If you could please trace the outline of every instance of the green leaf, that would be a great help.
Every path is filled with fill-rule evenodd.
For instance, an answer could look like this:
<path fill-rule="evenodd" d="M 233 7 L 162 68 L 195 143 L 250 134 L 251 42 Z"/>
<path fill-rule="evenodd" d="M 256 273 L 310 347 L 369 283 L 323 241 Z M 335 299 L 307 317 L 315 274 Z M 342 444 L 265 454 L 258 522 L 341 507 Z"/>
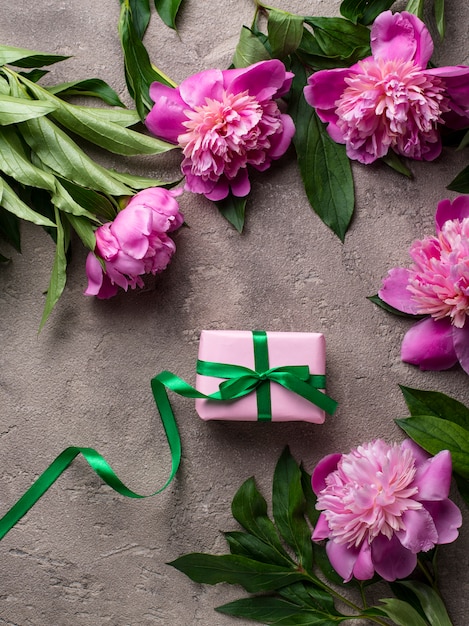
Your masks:
<path fill-rule="evenodd" d="M 271 59 L 271 55 L 259 37 L 251 30 L 244 25 L 241 30 L 240 36 L 234 55 L 232 63 L 235 68 L 245 68 L 257 62 Z"/>
<path fill-rule="evenodd" d="M 375 295 L 367 297 L 367 299 L 388 312 L 398 316 L 406 318 L 415 320 L 422 319 L 425 315 L 416 315 L 404 312 L 397 309 L 388 304 L 383 300 L 376 294 Z"/>
<path fill-rule="evenodd" d="M 301 175 L 307 196 L 313 209 L 323 221 L 343 241 L 352 217 L 354 208 L 354 190 L 350 163 L 345 151 L 345 146 L 335 143 L 329 136 L 324 126 L 320 121 L 313 108 L 308 105 L 304 99 L 303 90 L 306 83 L 306 75 L 300 63 L 293 56 L 292 70 L 295 74 L 293 81 L 289 111 L 296 125 L 296 132 L 293 140 L 296 150 Z"/>
<path fill-rule="evenodd" d="M 334 57 L 338 56 L 349 59 L 353 53 L 360 58 L 364 58 L 370 54 L 370 32 L 368 28 L 359 24 L 355 25 L 349 21 L 342 18 L 324 17 L 305 17 L 304 21 L 308 24 L 313 27 L 315 37 L 319 45 L 326 55 Z"/>
<path fill-rule="evenodd" d="M 0 95 L 0 125 L 8 125 L 17 123 L 34 118 L 46 115 L 57 107 L 52 103 L 44 102 L 18 98 L 6 95 Z"/>
<path fill-rule="evenodd" d="M 413 178 L 413 175 L 410 169 L 406 166 L 398 155 L 394 151 L 390 150 L 385 156 L 381 157 L 381 161 L 399 173 L 402 174 L 408 178 Z"/>
<path fill-rule="evenodd" d="M 303 17 L 275 9 L 270 9 L 268 17 L 268 38 L 271 48 L 273 57 L 282 59 L 295 51 L 300 44 L 303 33 Z"/>
<path fill-rule="evenodd" d="M 77 216 L 70 213 L 64 213 L 63 215 L 73 229 L 77 234 L 85 247 L 93 252 L 95 250 L 96 244 L 95 230 L 92 225 L 89 219 Z"/>
<path fill-rule="evenodd" d="M 86 107 L 86 110 L 93 114 L 94 117 L 100 118 L 107 123 L 110 122 L 125 127 L 133 126 L 140 123 L 140 118 L 136 110 L 130 109 L 115 108 L 113 109 L 104 108 Z M 75 108 L 85 108 L 76 105 Z"/>
<path fill-rule="evenodd" d="M 445 27 L 446 27 L 445 23 L 444 4 L 444 0 L 434 0 L 434 10 L 437 27 L 441 40 L 443 40 L 445 35 Z"/>
<path fill-rule="evenodd" d="M 47 218 L 34 211 L 21 200 L 5 180 L 2 180 L 3 187 L 3 191 L 0 203 L 3 208 L 17 216 L 17 217 L 41 226 L 46 226 L 55 228 L 55 224 Z"/>
<path fill-rule="evenodd" d="M 139 39 L 142 41 L 146 31 L 151 17 L 150 3 L 149 0 L 128 0 L 128 4 L 132 15 L 132 21 Z M 120 0 L 121 4 L 122 4 L 124 0 Z"/>
<path fill-rule="evenodd" d="M 230 193 L 225 199 L 214 202 L 220 212 L 236 229 L 240 233 L 242 232 L 244 225 L 246 201 L 247 203 L 247 197 L 237 197 Z"/>
<path fill-rule="evenodd" d="M 240 532 L 226 532 L 224 535 L 229 545 L 231 553 L 247 557 L 265 563 L 271 563 L 290 567 L 294 565 L 293 561 L 287 556 L 279 552 L 279 551 L 252 534 Z"/>
<path fill-rule="evenodd" d="M 291 559 L 284 549 L 280 541 L 276 528 L 270 519 L 267 514 L 267 503 L 257 489 L 254 478 L 250 478 L 244 482 L 235 495 L 232 502 L 232 512 L 233 516 L 243 528 L 273 548 L 281 558 L 289 560 Z"/>
<path fill-rule="evenodd" d="M 105 81 L 95 78 L 69 82 L 47 87 L 47 90 L 54 95 L 60 94 L 61 97 L 70 96 L 89 96 L 98 98 L 111 106 L 126 107 L 117 94 Z"/>
<path fill-rule="evenodd" d="M 51 200 L 54 206 L 55 206 L 63 212 L 80 217 L 84 217 L 92 222 L 99 223 L 99 222 L 95 215 L 85 209 L 82 205 L 75 201 L 64 186 L 58 181 L 57 182 L 55 191 L 51 196 Z"/>
<path fill-rule="evenodd" d="M 431 415 L 419 415 L 417 416 L 395 420 L 398 425 L 419 445 L 432 455 L 436 454 L 442 450 L 449 450 L 451 454 L 453 467 L 453 471 L 469 481 L 469 430 L 463 428 L 457 424 Z"/>
<path fill-rule="evenodd" d="M 449 396 L 440 392 L 421 390 L 399 385 L 410 412 L 411 416 L 426 415 L 431 415 L 454 422 L 463 428 L 469 430 L 469 408 L 460 402 Z"/>
<path fill-rule="evenodd" d="M 155 7 L 160 17 L 166 25 L 173 29 L 176 29 L 176 19 L 182 0 L 154 0 Z"/>
<path fill-rule="evenodd" d="M 287 446 L 282 454 L 275 468 L 273 483 L 272 504 L 273 515 L 277 528 L 285 541 L 295 552 L 299 556 L 300 566 L 308 571 L 312 571 L 312 553 L 311 530 L 305 519 L 306 504 L 301 483 L 301 473 Z"/>
<path fill-rule="evenodd" d="M 430 587 L 429 586 L 418 581 L 398 581 L 398 584 L 408 588 L 416 595 L 431 626 L 453 626 L 450 620 L 444 604 L 439 594 Z"/>
<path fill-rule="evenodd" d="M 343 0 L 340 6 L 340 13 L 346 18 L 356 24 L 357 22 L 366 25 L 370 25 L 380 13 L 389 9 L 394 4 L 395 0 Z"/>
<path fill-rule="evenodd" d="M 0 237 L 7 242 L 16 250 L 21 254 L 20 221 L 17 216 L 7 211 L 0 205 Z M 3 190 L 3 183 L 0 177 L 0 189 Z"/>
<path fill-rule="evenodd" d="M 6 174 L 24 185 L 42 188 L 52 192 L 55 190 L 55 179 L 53 175 L 35 166 L 31 161 L 14 127 L 10 126 L 0 127 L 0 169 Z"/>
<path fill-rule="evenodd" d="M 29 120 L 18 125 L 21 134 L 32 150 L 47 167 L 61 176 L 83 186 L 112 195 L 131 195 L 132 193 L 130 189 L 113 178 L 110 173 L 87 156 L 68 135 L 46 117 Z"/>
<path fill-rule="evenodd" d="M 49 316 L 62 293 L 65 287 L 66 281 L 66 269 L 67 265 L 66 254 L 66 242 L 65 231 L 61 221 L 59 212 L 56 208 L 55 213 L 57 232 L 56 249 L 53 266 L 52 270 L 43 313 L 39 327 L 39 332 L 43 328 Z"/>
<path fill-rule="evenodd" d="M 465 194 L 469 194 L 469 166 L 468 166 L 460 172 L 451 182 L 447 187 L 447 189 L 461 193 Z"/>
<path fill-rule="evenodd" d="M 406 11 L 413 14 L 417 16 L 421 19 L 423 19 L 424 8 L 425 0 L 409 0 L 405 8 L 405 12 Z"/>
<path fill-rule="evenodd" d="M 279 595 L 293 603 L 299 606 L 304 606 L 316 609 L 329 616 L 343 616 L 335 609 L 334 599 L 330 592 L 316 586 L 309 582 L 298 582 L 283 588 L 278 591 Z"/>
<path fill-rule="evenodd" d="M 53 64 L 69 58 L 68 56 L 45 54 L 31 50 L 7 46 L 0 46 L 0 65 L 11 64 L 18 67 L 29 68 L 35 68 Z"/>
<path fill-rule="evenodd" d="M 385 614 L 388 617 L 398 626 L 428 626 L 426 622 L 422 618 L 417 611 L 406 602 L 393 598 L 389 599 L 381 599 L 380 601 L 385 606 L 380 608 Z"/>
<path fill-rule="evenodd" d="M 238 617 L 242 617 L 268 624 L 276 624 L 280 618 L 290 618 L 298 613 L 299 607 L 278 597 L 272 596 L 256 596 L 258 597 L 244 598 L 215 608 L 215 610 L 221 613 Z"/>
<path fill-rule="evenodd" d="M 162 181 L 155 179 L 135 175 L 128 173 L 118 172 L 115 170 L 111 169 L 110 172 L 113 177 L 117 180 L 121 182 L 131 188 L 137 190 L 146 189 L 150 187 L 162 186 L 171 187 L 175 185 L 175 181 L 169 182 Z"/>
<path fill-rule="evenodd" d="M 306 513 L 310 522 L 313 526 L 317 523 L 320 513 L 315 507 L 317 499 L 312 489 L 311 480 L 311 475 L 305 471 L 305 470 L 301 464 L 300 468 L 301 476 L 301 483 L 306 505 Z"/>
<path fill-rule="evenodd" d="M 182 556 L 169 564 L 183 573 L 196 582 L 214 585 L 223 582 L 240 585 L 248 592 L 254 593 L 274 590 L 303 579 L 304 575 L 296 570 L 260 562 L 239 555 L 224 555 L 220 556 L 200 553 L 193 553 Z"/>
<path fill-rule="evenodd" d="M 75 184 L 65 179 L 60 179 L 61 184 L 76 203 L 80 205 L 90 213 L 93 217 L 93 221 L 96 221 L 96 215 L 110 221 L 111 221 L 116 217 L 117 209 L 108 197 L 90 189 L 85 188 Z"/>
<path fill-rule="evenodd" d="M 38 69 L 34 69 L 27 72 L 18 72 L 19 75 L 24 77 L 31 81 L 36 83 L 42 78 L 50 72 L 47 70 Z"/>

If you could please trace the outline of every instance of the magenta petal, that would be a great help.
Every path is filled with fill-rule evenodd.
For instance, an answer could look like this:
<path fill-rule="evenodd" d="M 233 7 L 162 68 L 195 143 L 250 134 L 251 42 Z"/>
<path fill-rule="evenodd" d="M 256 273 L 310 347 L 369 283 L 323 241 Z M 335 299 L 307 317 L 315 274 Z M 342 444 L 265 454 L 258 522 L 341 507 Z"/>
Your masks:
<path fill-rule="evenodd" d="M 150 207 L 135 205 L 128 205 L 123 211 L 119 212 L 112 225 L 112 231 L 118 240 L 122 251 L 128 255 L 136 259 L 142 259 L 145 255 L 148 249 L 148 238 L 152 229 L 152 211 Z"/>
<path fill-rule="evenodd" d="M 205 105 L 207 99 L 221 100 L 223 91 L 223 72 L 218 69 L 211 69 L 200 72 L 189 77 L 182 82 L 179 86 L 179 92 L 181 97 L 190 108 Z"/>
<path fill-rule="evenodd" d="M 374 540 L 371 547 L 372 551 L 372 558 L 376 572 L 385 580 L 390 582 L 410 575 L 417 565 L 417 556 L 403 546 L 395 535 L 389 540 L 383 535 L 378 535 Z"/>
<path fill-rule="evenodd" d="M 315 526 L 313 531 L 312 538 L 313 541 L 319 541 L 328 538 L 330 534 L 330 529 L 325 516 L 324 513 L 321 513 Z"/>
<path fill-rule="evenodd" d="M 308 84 L 304 89 L 304 95 L 307 102 L 313 107 L 317 109 L 317 113 L 323 121 L 332 121 L 329 119 L 323 119 L 324 111 L 329 110 L 336 111 L 336 101 L 339 99 L 346 87 L 345 79 L 353 70 L 355 66 L 350 68 L 338 68 L 330 70 L 323 70 L 313 73 L 308 80 Z"/>
<path fill-rule="evenodd" d="M 251 189 L 248 173 L 246 168 L 241 168 L 238 172 L 237 176 L 234 179 L 230 181 L 230 187 L 233 195 L 237 197 L 244 197 L 248 195 Z"/>
<path fill-rule="evenodd" d="M 356 579 L 361 580 L 368 580 L 372 578 L 374 574 L 374 566 L 372 561 L 371 548 L 370 544 L 367 541 L 363 541 L 356 561 L 353 570 L 353 575 Z"/>
<path fill-rule="evenodd" d="M 145 125 L 152 134 L 164 140 L 177 144 L 179 135 L 185 131 L 185 127 L 181 125 L 188 119 L 184 113 L 184 111 L 187 107 L 181 98 L 178 90 L 159 83 L 153 83 L 150 88 L 150 96 L 155 103 L 145 120 Z"/>
<path fill-rule="evenodd" d="M 349 582 L 353 575 L 354 566 L 359 554 L 359 550 L 356 548 L 349 548 L 344 544 L 337 543 L 332 540 L 329 540 L 326 545 L 326 552 L 332 566 L 341 577 L 343 578 L 344 582 Z"/>
<path fill-rule="evenodd" d="M 460 509 L 450 499 L 446 499 L 440 502 L 431 502 L 425 503 L 425 507 L 433 518 L 438 535 L 438 544 L 445 544 L 453 542 L 458 537 L 459 533 L 458 529 L 462 524 L 462 515 Z"/>
<path fill-rule="evenodd" d="M 371 30 L 371 47 L 374 58 L 395 59 L 406 61 L 413 61 L 422 68 L 426 66 L 433 52 L 433 41 L 427 28 L 419 18 L 407 12 L 393 14 L 389 11 L 385 11 L 376 18 Z"/>
<path fill-rule="evenodd" d="M 438 534 L 432 517 L 427 509 L 423 508 L 418 510 L 408 510 L 403 513 L 402 518 L 405 526 L 404 530 L 397 531 L 396 534 L 402 545 L 413 553 L 431 550 L 438 541 Z"/>
<path fill-rule="evenodd" d="M 454 326 L 452 328 L 453 343 L 457 358 L 465 372 L 469 374 L 469 317 L 466 315 L 466 322 L 463 328 L 458 328 Z"/>
<path fill-rule="evenodd" d="M 435 370 L 437 371 L 447 369 L 456 364 L 458 360 L 453 343 L 453 330 L 448 317 L 442 320 L 438 320 L 428 317 L 415 324 L 406 334 L 403 341 L 401 349 L 401 357 L 403 361 L 417 365 L 423 370 Z"/>
<path fill-rule="evenodd" d="M 337 466 L 342 456 L 340 453 L 334 453 L 324 457 L 315 467 L 312 474 L 312 487 L 315 494 L 318 495 L 326 486 L 325 479 L 329 474 L 337 469 Z"/>
<path fill-rule="evenodd" d="M 223 71 L 225 87 L 229 93 L 240 93 L 247 91 L 260 102 L 271 99 L 276 96 L 278 91 L 283 90 L 286 77 L 285 67 L 282 62 L 276 59 L 266 61 L 262 61 L 245 68 L 234 70 L 227 70 Z"/>
<path fill-rule="evenodd" d="M 103 269 L 99 261 L 93 253 L 89 251 L 86 261 L 86 272 L 88 280 L 88 284 L 87 288 L 84 293 L 86 295 L 97 295 L 101 287 L 103 280 Z"/>
<path fill-rule="evenodd" d="M 383 280 L 383 285 L 378 295 L 383 301 L 400 311 L 411 314 L 418 314 L 417 306 L 413 299 L 411 293 L 407 288 L 411 274 L 410 270 L 406 268 L 397 267 L 391 269 L 388 273 L 387 277 Z"/>
<path fill-rule="evenodd" d="M 448 497 L 451 482 L 452 470 L 452 464 L 451 455 L 448 450 L 443 450 L 433 457 L 431 457 L 422 465 L 418 467 L 414 480 L 414 484 L 418 487 L 418 493 L 416 497 L 419 501 L 434 501 L 443 500 Z"/>
<path fill-rule="evenodd" d="M 469 196 L 458 196 L 451 202 L 449 199 L 445 199 L 439 202 L 438 205 L 435 217 L 436 227 L 440 231 L 443 225 L 446 221 L 457 219 L 461 220 L 469 216 Z"/>
<path fill-rule="evenodd" d="M 295 126 L 291 117 L 285 113 L 280 115 L 283 127 L 283 131 L 270 137 L 271 146 L 268 155 L 271 159 L 279 159 L 287 150 L 295 133 Z"/>

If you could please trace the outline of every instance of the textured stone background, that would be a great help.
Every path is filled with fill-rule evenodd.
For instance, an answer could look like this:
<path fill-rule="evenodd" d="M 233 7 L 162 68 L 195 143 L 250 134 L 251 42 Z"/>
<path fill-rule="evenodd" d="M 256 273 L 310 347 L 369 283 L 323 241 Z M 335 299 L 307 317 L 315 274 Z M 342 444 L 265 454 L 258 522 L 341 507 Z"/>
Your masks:
<path fill-rule="evenodd" d="M 223 626 L 243 622 L 214 613 L 213 607 L 243 595 L 242 589 L 198 586 L 165 563 L 188 551 L 226 551 L 220 531 L 235 528 L 229 512 L 232 496 L 245 479 L 253 474 L 268 498 L 274 466 L 286 443 L 309 471 L 324 453 L 344 450 L 377 436 L 396 441 L 404 437 L 392 420 L 407 413 L 397 384 L 442 391 L 469 403 L 468 378 L 460 369 L 439 373 L 424 373 L 399 361 L 400 342 L 410 322 L 388 315 L 367 301 L 391 266 L 408 262 L 407 248 L 413 239 L 433 232 L 433 216 L 439 199 L 456 196 L 444 188 L 464 165 L 468 156 L 445 151 L 436 163 L 411 165 L 416 178 L 410 182 L 384 167 L 355 166 L 357 213 L 343 245 L 312 212 L 305 197 L 292 152 L 265 175 L 254 176 L 245 233 L 240 237 L 205 199 L 185 194 L 180 201 L 190 227 L 176 234 L 178 251 L 169 269 L 144 289 L 101 302 L 83 297 L 85 252 L 76 241 L 65 292 L 41 335 L 37 333 L 53 258 L 53 244 L 38 227 L 23 228 L 23 255 L 12 252 L 12 263 L 0 269 L 0 329 L 2 340 L 0 376 L 0 511 L 6 511 L 59 452 L 68 445 L 93 446 L 101 452 L 130 487 L 141 492 L 152 492 L 167 477 L 169 456 L 150 391 L 149 379 L 165 367 L 193 382 L 199 332 L 203 328 L 221 328 L 322 331 L 327 340 L 329 393 L 341 403 L 338 412 L 325 425 L 204 423 L 197 418 L 190 400 L 173 398 L 183 444 L 183 463 L 176 480 L 161 496 L 136 502 L 117 495 L 99 480 L 80 457 L 23 520 L 1 542 L 0 624 L 27 626 L 93 626 L 112 625 Z M 117 25 L 119 10 L 118 1 L 15 0 L 1 14 L 0 41 L 5 44 L 74 56 L 51 68 L 50 83 L 95 76 L 106 79 L 128 104 Z M 177 35 L 153 17 L 146 43 L 154 63 L 178 82 L 191 73 L 211 67 L 228 67 L 242 25 L 251 23 L 254 8 L 251 0 L 186 0 Z M 442 586 L 455 626 L 466 626 L 469 609 L 469 526 L 464 527 L 458 541 L 440 551 Z M 439 64 L 469 63 L 467 34 L 469 4 L 448 1 L 448 35 L 435 56 Z M 96 152 L 101 162 L 146 175 L 177 177 L 179 155 L 111 161 Z M 281 0 L 278 8 L 314 15 L 338 15 L 339 0 Z"/>

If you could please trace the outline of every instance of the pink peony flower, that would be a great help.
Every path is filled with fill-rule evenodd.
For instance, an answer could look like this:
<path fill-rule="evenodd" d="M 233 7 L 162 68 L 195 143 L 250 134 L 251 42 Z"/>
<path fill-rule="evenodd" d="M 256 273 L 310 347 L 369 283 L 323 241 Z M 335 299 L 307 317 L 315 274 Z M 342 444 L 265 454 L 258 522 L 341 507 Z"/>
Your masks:
<path fill-rule="evenodd" d="M 186 79 L 175 89 L 159 83 L 152 83 L 149 93 L 155 104 L 146 119 L 146 126 L 156 136 L 179 145 L 183 149 L 184 159 L 181 167 L 186 179 L 186 189 L 192 192 L 203 194 L 210 200 L 222 200 L 231 192 L 236 196 L 246 196 L 250 190 L 247 166 L 263 171 L 286 152 L 295 130 L 291 117 L 281 113 L 274 99 L 280 97 L 289 90 L 293 76 L 278 59 L 260 62 L 243 69 L 220 70 L 214 69 L 201 72 Z"/>
<path fill-rule="evenodd" d="M 390 149 L 403 156 L 418 160 L 433 160 L 441 153 L 441 142 L 438 125 L 445 124 L 451 128 L 462 128 L 469 125 L 469 66 L 461 66 L 426 69 L 433 50 L 433 43 L 427 28 L 419 18 L 407 12 L 393 14 L 387 10 L 377 17 L 371 29 L 371 56 L 350 67 L 319 71 L 311 76 L 304 92 L 307 102 L 315 108 L 320 119 L 328 124 L 328 133 L 336 142 L 345 144 L 349 158 L 368 164 L 386 155 Z"/>
<path fill-rule="evenodd" d="M 312 536 L 313 541 L 328 539 L 326 550 L 332 566 L 347 583 L 353 577 L 359 580 L 370 580 L 375 572 L 389 582 L 410 575 L 417 563 L 417 553 L 432 549 L 435 545 L 449 543 L 457 538 L 462 519 L 460 510 L 448 497 L 452 470 L 451 455 L 446 449 L 432 458 L 408 438 L 401 444 L 388 445 L 380 439 L 361 445 L 347 454 L 331 454 L 322 459 L 315 468 L 312 477 L 312 486 L 317 498 L 316 508 L 321 512 Z"/>
<path fill-rule="evenodd" d="M 116 295 L 119 286 L 127 291 L 129 285 L 132 289 L 143 286 L 142 275 L 149 273 L 155 274 L 165 269 L 175 251 L 175 244 L 167 234 L 181 226 L 184 219 L 179 210 L 179 205 L 175 198 L 182 193 L 182 190 L 169 190 L 156 187 L 141 191 L 134 196 L 123 210 L 119 212 L 114 220 L 99 227 L 96 231 L 96 246 L 95 253 L 89 253 L 86 263 L 88 285 L 84 295 L 95 295 L 99 298 L 106 299 Z M 97 257 L 104 261 L 104 267 Z"/>
<path fill-rule="evenodd" d="M 464 370 L 469 374 L 469 196 L 459 196 L 452 203 L 449 199 L 439 202 L 435 218 L 437 235 L 415 241 L 411 246 L 410 255 L 414 263 L 410 268 L 394 268 L 389 271 L 378 294 L 381 299 L 393 307 L 406 313 L 427 316 L 408 331 L 403 341 L 401 355 L 403 361 L 418 365 L 423 370 L 443 370 L 451 367 L 459 361 Z"/>

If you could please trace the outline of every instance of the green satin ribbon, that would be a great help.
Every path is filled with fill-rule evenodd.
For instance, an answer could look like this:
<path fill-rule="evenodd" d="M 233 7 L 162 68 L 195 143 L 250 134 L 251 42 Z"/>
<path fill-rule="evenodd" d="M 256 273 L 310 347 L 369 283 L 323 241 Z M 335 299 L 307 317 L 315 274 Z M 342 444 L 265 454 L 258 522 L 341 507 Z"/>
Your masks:
<path fill-rule="evenodd" d="M 225 379 L 219 386 L 219 391 L 209 395 L 203 394 L 177 376 L 168 371 L 163 371 L 151 380 L 152 391 L 162 422 L 171 453 L 171 472 L 164 485 L 152 494 L 142 495 L 131 490 L 120 480 L 106 460 L 93 448 L 69 446 L 56 458 L 36 481 L 0 520 L 0 540 L 4 537 L 11 529 L 43 495 L 79 454 L 82 454 L 90 466 L 110 487 L 123 496 L 138 499 L 154 496 L 166 489 L 173 479 L 179 467 L 181 456 L 181 440 L 166 388 L 184 397 L 205 399 L 224 402 L 238 399 L 255 391 L 257 396 L 258 416 L 260 420 L 271 420 L 270 393 L 270 381 L 274 382 L 310 401 L 330 414 L 334 413 L 337 403 L 323 392 L 318 390 L 325 387 L 325 375 L 310 375 L 308 365 L 269 367 L 266 335 L 264 331 L 253 331 L 255 371 L 240 365 L 201 361 L 197 361 L 197 373 L 204 375 Z"/>

